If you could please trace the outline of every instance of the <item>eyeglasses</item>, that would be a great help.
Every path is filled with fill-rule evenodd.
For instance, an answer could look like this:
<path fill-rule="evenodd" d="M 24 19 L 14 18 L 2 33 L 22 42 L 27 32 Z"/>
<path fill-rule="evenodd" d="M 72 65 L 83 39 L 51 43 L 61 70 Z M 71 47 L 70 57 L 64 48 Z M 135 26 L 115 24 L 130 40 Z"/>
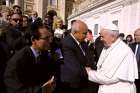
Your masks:
<path fill-rule="evenodd" d="M 51 36 L 48 36 L 44 37 L 40 37 L 39 39 L 47 40 L 51 40 Z"/>
<path fill-rule="evenodd" d="M 84 35 L 85 35 L 88 33 L 86 32 L 81 33 Z"/>
<path fill-rule="evenodd" d="M 12 19 L 13 21 L 18 22 L 19 21 L 20 22 L 24 21 L 22 19 L 18 19 L 14 18 L 16 19 Z"/>

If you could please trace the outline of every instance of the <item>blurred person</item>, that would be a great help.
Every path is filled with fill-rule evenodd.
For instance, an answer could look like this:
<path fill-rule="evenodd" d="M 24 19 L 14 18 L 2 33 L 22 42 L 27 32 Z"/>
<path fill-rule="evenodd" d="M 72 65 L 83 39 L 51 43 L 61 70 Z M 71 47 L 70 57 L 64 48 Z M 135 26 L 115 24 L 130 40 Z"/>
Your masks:
<path fill-rule="evenodd" d="M 50 57 L 48 53 L 49 47 L 50 47 L 49 43 L 51 42 L 50 39 L 51 35 L 48 31 L 44 26 L 40 24 L 40 26 L 38 23 L 38 28 L 37 26 L 34 32 L 33 30 L 32 37 L 32 44 L 31 46 L 27 46 L 22 49 L 19 51 L 8 61 L 7 66 L 5 73 L 5 77 L 4 77 L 7 93 L 41 93 L 43 92 L 42 89 L 46 84 L 52 84 L 54 81 L 54 71 L 53 62 Z"/>
<path fill-rule="evenodd" d="M 7 26 L 7 22 L 5 21 L 2 13 L 0 13 L 0 30 L 2 27 L 6 27 Z"/>
<path fill-rule="evenodd" d="M 58 50 L 61 51 L 61 41 L 64 37 L 64 32 L 65 32 L 63 28 L 62 30 L 63 25 L 63 21 L 59 18 L 56 18 L 54 21 L 54 36 L 52 46 L 53 50 L 56 51 Z"/>
<path fill-rule="evenodd" d="M 131 44 L 130 45 L 130 46 L 136 57 L 138 66 L 138 74 L 140 78 L 140 28 L 136 29 L 134 32 L 134 36 L 135 42 Z M 135 84 L 136 84 L 137 92 L 138 93 L 140 93 L 140 79 L 136 79 Z"/>
<path fill-rule="evenodd" d="M 31 23 L 33 23 L 37 21 L 41 21 L 41 19 L 42 18 L 38 17 L 38 13 L 35 11 L 33 11 L 30 19 L 29 19 Z"/>
<path fill-rule="evenodd" d="M 9 48 L 9 50 L 11 54 L 11 56 L 17 51 L 24 47 L 26 44 L 26 42 L 22 35 L 21 28 L 22 28 L 22 24 L 23 20 L 21 15 L 19 14 L 12 14 L 10 20 L 10 24 L 8 30 L 6 32 L 6 42 Z"/>
<path fill-rule="evenodd" d="M 61 88 L 61 92 L 59 93 L 90 93 L 89 88 L 89 86 L 86 72 L 84 68 L 87 64 L 86 56 L 85 52 L 80 43 L 84 41 L 86 37 L 87 31 L 88 33 L 88 28 L 86 24 L 83 22 L 79 20 L 77 20 L 73 25 L 71 31 L 71 33 L 62 40 L 62 49 L 64 57 L 64 61 L 62 65 L 61 66 L 61 79 L 62 85 L 60 86 Z"/>
<path fill-rule="evenodd" d="M 97 63 L 98 61 L 98 60 L 102 51 L 102 50 L 104 47 L 104 45 L 102 41 L 100 36 L 98 36 L 95 41 L 94 43 L 95 47 L 95 59 Z"/>
<path fill-rule="evenodd" d="M 4 21 L 8 24 L 6 25 L 9 25 L 10 19 L 10 15 L 11 17 L 12 11 L 8 8 L 7 7 L 5 11 L 4 9 L 2 13 Z"/>
<path fill-rule="evenodd" d="M 92 68 L 95 69 L 96 69 L 95 55 L 94 41 L 93 37 L 92 32 L 89 28 L 88 31 L 89 32 L 87 32 L 85 40 L 81 43 L 82 47 L 84 50 L 86 54 L 87 58 L 88 61 L 87 61 Z M 91 60 L 92 60 L 92 61 L 91 62 Z"/>
<path fill-rule="evenodd" d="M 124 37 L 125 37 L 124 33 L 120 33 L 119 36 L 120 39 L 124 41 Z"/>
<path fill-rule="evenodd" d="M 6 27 L 1 27 L 0 30 L 1 28 L 0 35 L 0 93 L 6 93 L 6 89 L 4 83 L 4 74 L 7 62 L 9 58 L 9 54 L 11 53 L 9 53 L 7 44 L 5 42 L 5 30 L 4 32 L 5 28 Z"/>
<path fill-rule="evenodd" d="M 50 29 L 50 30 L 52 33 L 53 34 L 54 33 L 53 29 L 54 31 L 53 27 L 54 21 L 57 17 L 57 12 L 54 10 L 50 10 L 47 12 L 48 18 L 48 25 Z"/>
<path fill-rule="evenodd" d="M 22 15 L 21 7 L 18 5 L 14 5 L 13 8 L 13 13 L 16 13 Z"/>
<path fill-rule="evenodd" d="M 51 33 L 48 21 L 49 19 L 49 15 L 46 14 L 44 20 L 43 18 L 43 23 L 46 27 L 47 28 L 48 28 Z"/>
<path fill-rule="evenodd" d="M 93 47 L 94 47 L 93 42 L 94 44 L 94 40 L 92 32 L 89 28 L 85 39 L 85 40 L 87 43 L 89 47 L 92 43 Z"/>
<path fill-rule="evenodd" d="M 28 16 L 23 15 L 22 18 L 23 19 L 22 24 L 21 33 L 22 35 L 25 39 L 27 45 L 30 45 L 31 43 L 31 27 L 30 26 L 32 25 L 29 24 L 29 20 Z"/>
<path fill-rule="evenodd" d="M 54 37 L 59 38 L 60 38 L 60 39 L 64 37 L 64 32 L 66 32 L 62 29 L 63 25 L 63 21 L 59 18 L 56 18 L 54 21 Z"/>
<path fill-rule="evenodd" d="M 133 43 L 133 39 L 132 35 L 127 35 L 126 38 L 125 43 L 129 45 L 129 44 Z"/>
<path fill-rule="evenodd" d="M 88 75 L 89 80 L 100 84 L 99 87 L 98 93 L 136 93 L 136 88 L 134 82 L 138 77 L 138 71 L 137 66 L 136 59 L 133 53 L 129 47 L 117 36 L 119 36 L 119 32 L 117 27 L 114 24 L 110 23 L 101 27 L 100 35 L 105 47 L 104 47 L 98 62 L 97 65 L 97 71 L 92 69 L 88 67 L 86 68 Z"/>

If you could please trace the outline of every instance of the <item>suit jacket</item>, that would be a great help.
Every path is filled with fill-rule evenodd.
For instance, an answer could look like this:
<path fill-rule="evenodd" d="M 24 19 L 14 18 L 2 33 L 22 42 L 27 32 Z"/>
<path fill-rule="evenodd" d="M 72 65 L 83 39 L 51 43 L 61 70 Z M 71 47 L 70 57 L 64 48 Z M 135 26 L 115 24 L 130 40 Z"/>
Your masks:
<path fill-rule="evenodd" d="M 43 53 L 40 58 L 40 61 L 36 62 L 35 59 L 35 58 L 30 48 L 31 47 L 25 47 L 14 55 L 8 62 L 7 67 L 5 72 L 5 76 L 4 80 L 6 85 L 7 91 L 7 93 L 41 93 L 40 90 L 41 90 L 41 86 L 50 79 L 53 75 L 53 66 L 52 62 L 51 62 L 46 54 Z"/>
<path fill-rule="evenodd" d="M 137 51 L 135 51 L 137 43 L 133 43 L 129 45 L 135 55 L 135 53 Z M 136 62 L 138 63 L 138 71 L 140 74 L 140 62 Z"/>
<path fill-rule="evenodd" d="M 62 41 L 62 49 L 64 57 L 64 62 L 61 66 L 61 81 L 67 83 L 70 87 L 75 88 L 79 88 L 84 85 L 86 85 L 85 82 L 87 80 L 87 76 L 86 72 L 84 68 L 86 65 L 86 58 L 82 52 L 80 48 L 73 38 L 72 39 L 71 35 L 69 35 L 65 37 Z"/>
<path fill-rule="evenodd" d="M 96 64 L 95 56 L 95 52 L 94 43 L 91 43 L 89 46 L 89 42 L 85 42 L 85 41 L 81 43 L 82 46 L 84 50 L 86 55 L 87 63 L 86 62 L 87 66 L 88 66 L 95 70 L 97 69 Z"/>
<path fill-rule="evenodd" d="M 8 48 L 6 44 L 2 41 L 0 39 L 0 93 L 5 93 L 4 79 L 4 74 L 7 62 L 7 61 L 9 58 Z"/>
<path fill-rule="evenodd" d="M 135 53 L 136 45 L 138 44 L 134 43 L 131 43 L 133 44 L 129 44 L 130 48 L 132 49 L 133 53 Z"/>
<path fill-rule="evenodd" d="M 6 42 L 9 48 L 10 53 L 11 51 L 14 52 L 19 50 L 23 48 L 26 44 L 25 38 L 23 38 L 21 31 L 15 28 L 10 28 L 6 33 Z M 15 53 L 11 53 L 12 55 Z"/>

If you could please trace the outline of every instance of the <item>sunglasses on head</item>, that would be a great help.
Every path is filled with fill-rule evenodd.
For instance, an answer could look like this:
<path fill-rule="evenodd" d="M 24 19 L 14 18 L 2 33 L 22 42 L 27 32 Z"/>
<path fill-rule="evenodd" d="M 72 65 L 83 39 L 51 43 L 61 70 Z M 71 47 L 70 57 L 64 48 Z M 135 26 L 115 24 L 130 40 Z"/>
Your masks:
<path fill-rule="evenodd" d="M 20 22 L 24 21 L 21 19 L 12 19 L 13 21 L 18 22 L 19 21 Z"/>

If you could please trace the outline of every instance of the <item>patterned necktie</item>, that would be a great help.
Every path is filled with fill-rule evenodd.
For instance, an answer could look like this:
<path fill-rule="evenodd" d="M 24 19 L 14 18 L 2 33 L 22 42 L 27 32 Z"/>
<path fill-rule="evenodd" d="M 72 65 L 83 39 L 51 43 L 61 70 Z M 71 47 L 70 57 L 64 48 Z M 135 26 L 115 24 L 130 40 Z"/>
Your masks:
<path fill-rule="evenodd" d="M 38 56 L 36 58 L 36 63 L 40 63 L 41 61 L 41 52 L 38 52 Z"/>
<path fill-rule="evenodd" d="M 85 52 L 82 47 L 80 43 L 79 46 L 84 56 L 85 56 Z"/>
<path fill-rule="evenodd" d="M 140 61 L 139 63 L 140 59 L 140 45 L 138 45 L 136 54 L 136 58 L 138 66 L 138 71 L 140 74 Z"/>
<path fill-rule="evenodd" d="M 139 62 L 140 60 L 140 45 L 138 45 L 136 56 L 137 62 Z"/>

